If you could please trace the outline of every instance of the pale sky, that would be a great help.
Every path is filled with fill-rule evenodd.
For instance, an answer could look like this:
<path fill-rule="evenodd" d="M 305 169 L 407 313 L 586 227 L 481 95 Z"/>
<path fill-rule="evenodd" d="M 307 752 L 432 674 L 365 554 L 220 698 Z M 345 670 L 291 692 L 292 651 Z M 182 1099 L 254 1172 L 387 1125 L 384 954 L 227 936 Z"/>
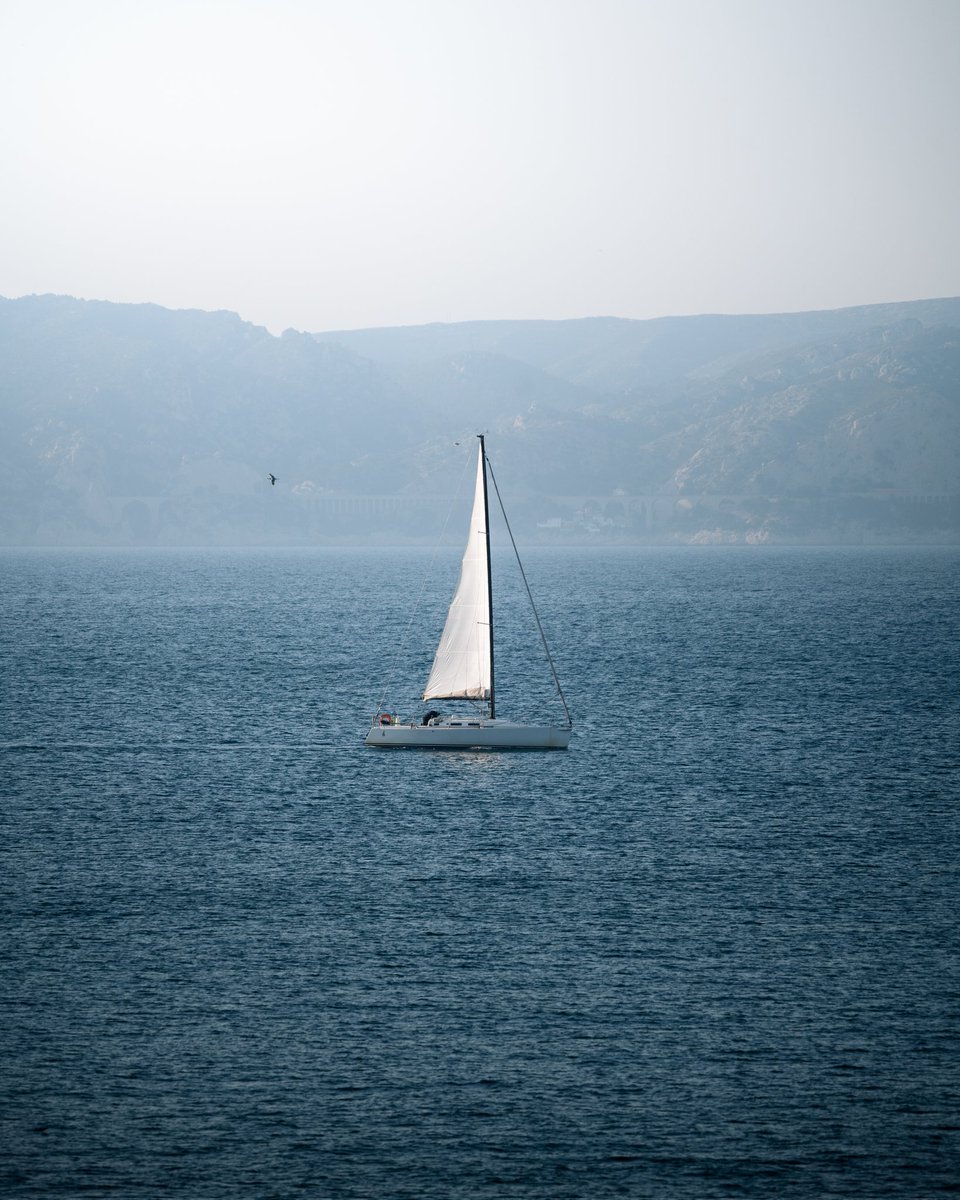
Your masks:
<path fill-rule="evenodd" d="M 960 0 L 0 0 L 0 296 L 52 293 L 180 308 L 229 309 L 275 332 L 490 319 L 795 311 L 960 294 Z"/>

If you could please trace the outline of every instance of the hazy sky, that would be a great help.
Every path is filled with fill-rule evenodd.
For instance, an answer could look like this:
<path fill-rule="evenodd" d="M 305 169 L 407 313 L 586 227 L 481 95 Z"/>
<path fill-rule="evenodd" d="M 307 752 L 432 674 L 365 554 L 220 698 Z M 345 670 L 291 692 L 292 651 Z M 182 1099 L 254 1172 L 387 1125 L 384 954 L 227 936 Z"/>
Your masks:
<path fill-rule="evenodd" d="M 0 295 L 45 292 L 235 312 L 276 332 L 475 319 L 786 311 L 960 294 L 960 0 L 116 0 L 0 0 Z"/>

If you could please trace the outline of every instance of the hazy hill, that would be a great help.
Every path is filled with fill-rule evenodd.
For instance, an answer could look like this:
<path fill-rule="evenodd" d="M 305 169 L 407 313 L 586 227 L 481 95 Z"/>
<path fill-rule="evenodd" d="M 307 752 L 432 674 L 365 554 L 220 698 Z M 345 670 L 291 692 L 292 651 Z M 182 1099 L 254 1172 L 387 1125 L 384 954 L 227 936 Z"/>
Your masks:
<path fill-rule="evenodd" d="M 881 326 L 888 327 L 909 319 L 928 325 L 960 325 L 960 298 L 858 307 L 831 311 L 773 315 L 669 317 L 643 321 L 608 318 L 555 321 L 488 321 L 334 332 L 313 335 L 327 343 L 335 343 L 376 362 L 387 364 L 422 364 L 463 354 L 488 353 L 531 365 L 561 379 L 607 393 L 629 392 L 695 375 L 716 377 L 763 354 L 830 340 Z"/>
<path fill-rule="evenodd" d="M 438 518 L 463 470 L 464 442 L 485 428 L 499 476 L 509 487 L 517 534 L 526 538 L 645 540 L 954 540 L 960 528 L 960 299 L 773 316 L 669 318 L 653 321 L 486 322 L 275 337 L 233 315 L 42 296 L 0 301 L 0 541 L 8 543 L 255 543 L 436 537 Z"/>

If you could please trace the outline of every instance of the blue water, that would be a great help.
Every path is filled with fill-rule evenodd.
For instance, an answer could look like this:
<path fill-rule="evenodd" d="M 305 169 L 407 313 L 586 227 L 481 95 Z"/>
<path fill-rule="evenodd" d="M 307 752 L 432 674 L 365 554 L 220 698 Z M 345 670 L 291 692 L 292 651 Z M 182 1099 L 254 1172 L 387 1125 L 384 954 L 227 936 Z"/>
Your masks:
<path fill-rule="evenodd" d="M 380 752 L 360 743 L 388 675 L 388 701 L 401 707 L 422 680 L 457 568 L 456 556 L 368 551 L 7 551 L 0 555 L 2 698 L 0 705 L 0 1191 L 4 1196 L 432 1198 L 927 1197 L 960 1189 L 960 990 L 957 929 L 960 772 L 960 555 L 956 551 L 744 550 L 535 551 L 526 562 L 577 725 L 570 751 L 538 754 Z M 515 595 L 499 591 L 501 714 L 537 709 L 546 695 L 511 676 L 511 658 L 528 669 Z M 409 622 L 428 568 L 431 584 Z"/>

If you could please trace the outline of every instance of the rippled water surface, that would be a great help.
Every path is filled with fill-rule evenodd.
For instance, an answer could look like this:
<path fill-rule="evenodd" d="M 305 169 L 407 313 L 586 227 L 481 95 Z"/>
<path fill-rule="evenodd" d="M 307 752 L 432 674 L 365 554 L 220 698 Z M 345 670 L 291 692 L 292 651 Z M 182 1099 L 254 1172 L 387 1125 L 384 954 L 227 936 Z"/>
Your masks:
<path fill-rule="evenodd" d="M 403 708 L 423 681 L 456 572 L 456 555 L 367 551 L 7 551 L 0 555 L 2 610 L 0 898 L 0 1191 L 7 1196 L 473 1198 L 924 1197 L 958 1190 L 960 1119 L 957 928 L 960 558 L 955 551 L 750 550 L 534 551 L 526 562 L 577 725 L 569 752 L 532 754 L 381 752 L 360 743 L 386 678 L 388 702 Z M 535 676 L 514 592 L 498 591 L 501 715 L 538 712 L 550 687 Z"/>

